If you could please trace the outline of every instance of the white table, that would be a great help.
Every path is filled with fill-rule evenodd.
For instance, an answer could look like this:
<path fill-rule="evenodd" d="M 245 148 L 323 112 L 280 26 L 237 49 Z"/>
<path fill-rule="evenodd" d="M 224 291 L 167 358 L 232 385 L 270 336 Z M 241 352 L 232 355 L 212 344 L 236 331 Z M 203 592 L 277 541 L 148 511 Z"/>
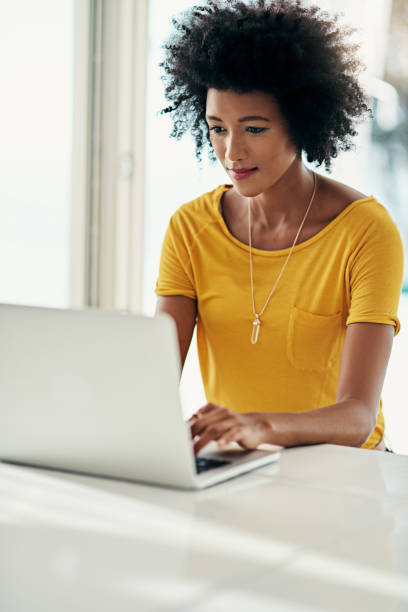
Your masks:
<path fill-rule="evenodd" d="M 225 612 L 317 611 L 346 610 L 351 612 L 408 610 L 408 456 L 327 445 L 286 449 L 278 463 L 200 492 L 187 492 L 0 463 L 0 612 L 142 612 L 146 611 Z"/>

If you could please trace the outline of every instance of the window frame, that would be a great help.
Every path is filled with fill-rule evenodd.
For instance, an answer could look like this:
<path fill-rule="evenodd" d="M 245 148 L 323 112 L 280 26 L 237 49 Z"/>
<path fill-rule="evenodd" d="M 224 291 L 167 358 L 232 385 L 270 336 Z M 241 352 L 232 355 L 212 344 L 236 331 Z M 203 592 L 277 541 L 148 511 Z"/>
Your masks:
<path fill-rule="evenodd" d="M 148 0 L 75 0 L 74 102 L 70 255 L 70 305 L 77 308 L 90 307 L 136 311 L 140 311 L 142 302 L 143 253 L 145 181 L 145 139 Z"/>

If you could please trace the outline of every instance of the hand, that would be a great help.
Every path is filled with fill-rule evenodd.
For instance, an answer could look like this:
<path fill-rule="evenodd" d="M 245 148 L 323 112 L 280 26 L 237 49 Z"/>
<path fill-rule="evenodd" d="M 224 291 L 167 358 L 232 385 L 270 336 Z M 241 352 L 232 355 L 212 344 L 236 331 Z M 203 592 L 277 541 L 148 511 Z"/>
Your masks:
<path fill-rule="evenodd" d="M 237 413 L 224 407 L 221 407 L 212 403 L 208 403 L 197 411 L 189 420 L 191 427 L 191 434 L 193 439 L 198 438 L 194 444 L 194 453 L 196 454 L 211 441 L 216 441 L 221 447 L 235 441 L 246 449 L 254 449 L 260 444 L 267 441 L 269 426 L 266 416 L 262 413 Z"/>

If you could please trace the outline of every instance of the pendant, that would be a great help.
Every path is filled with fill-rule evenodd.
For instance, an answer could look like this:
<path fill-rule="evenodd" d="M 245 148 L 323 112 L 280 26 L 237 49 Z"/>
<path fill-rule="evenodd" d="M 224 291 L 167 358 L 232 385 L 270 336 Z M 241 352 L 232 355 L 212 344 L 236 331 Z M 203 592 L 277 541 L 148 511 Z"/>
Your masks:
<path fill-rule="evenodd" d="M 251 342 L 252 344 L 256 344 L 259 334 L 261 322 L 257 313 L 256 316 L 255 314 L 256 318 L 252 323 L 253 325 L 251 337 Z"/>

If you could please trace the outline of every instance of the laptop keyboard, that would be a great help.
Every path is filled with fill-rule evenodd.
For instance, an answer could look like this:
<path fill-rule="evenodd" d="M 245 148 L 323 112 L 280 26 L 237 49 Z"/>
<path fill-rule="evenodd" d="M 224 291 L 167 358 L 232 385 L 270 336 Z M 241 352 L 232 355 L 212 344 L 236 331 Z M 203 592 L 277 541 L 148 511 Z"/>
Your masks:
<path fill-rule="evenodd" d="M 195 457 L 196 469 L 197 473 L 201 473 L 205 471 L 226 465 L 230 464 L 232 462 L 212 459 L 207 458 L 203 457 Z"/>

